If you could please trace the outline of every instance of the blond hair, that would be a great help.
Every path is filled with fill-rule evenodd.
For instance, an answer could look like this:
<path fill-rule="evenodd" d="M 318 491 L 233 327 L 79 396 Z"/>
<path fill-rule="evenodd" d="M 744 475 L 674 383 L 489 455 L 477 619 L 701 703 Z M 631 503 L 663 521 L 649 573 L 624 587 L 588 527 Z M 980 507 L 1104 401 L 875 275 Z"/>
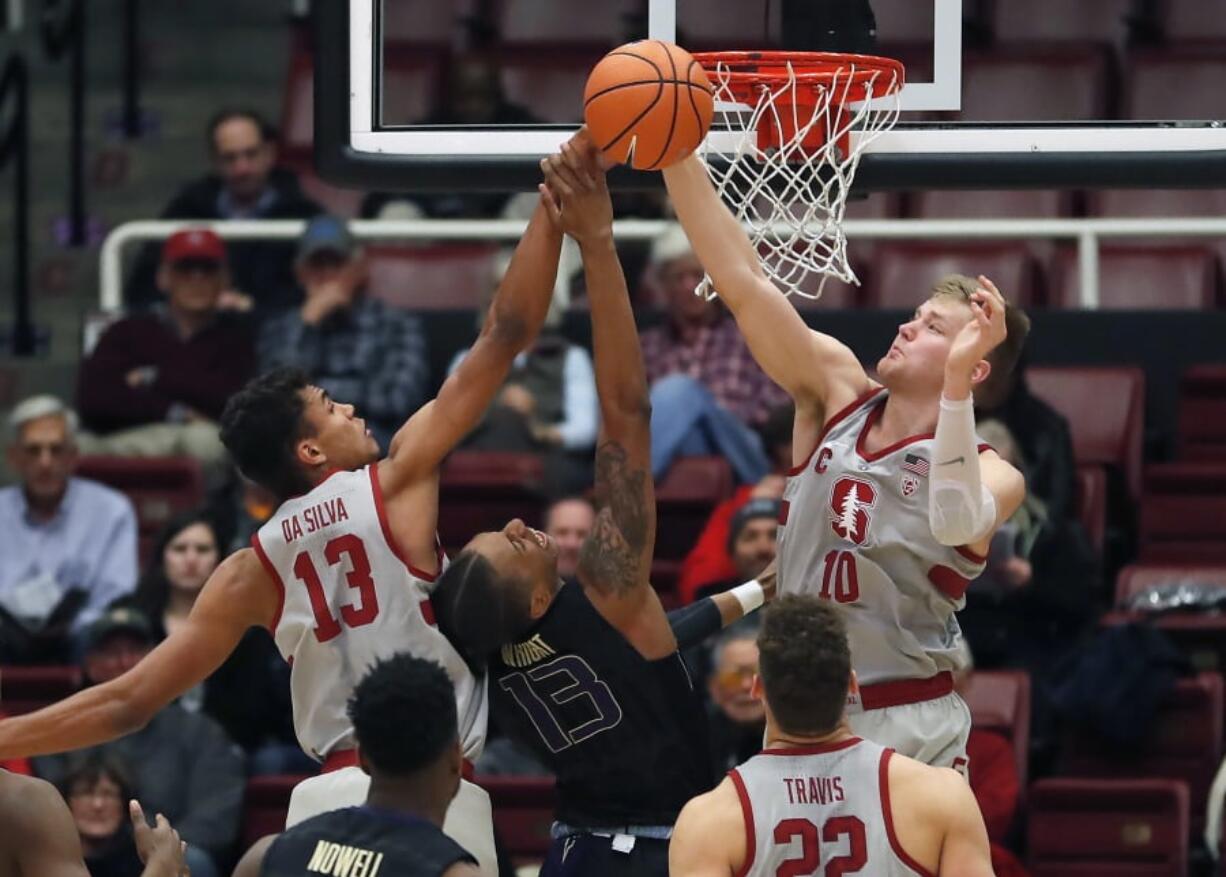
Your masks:
<path fill-rule="evenodd" d="M 1005 322 L 1007 335 L 1005 340 L 988 354 L 987 360 L 1001 377 L 1010 374 L 1017 365 L 1030 330 L 1030 319 L 1022 309 L 1010 303 L 1006 300 Z M 981 287 L 978 281 L 966 275 L 950 274 L 937 281 L 930 290 L 929 298 L 944 298 L 954 300 L 970 306 L 973 294 Z"/>

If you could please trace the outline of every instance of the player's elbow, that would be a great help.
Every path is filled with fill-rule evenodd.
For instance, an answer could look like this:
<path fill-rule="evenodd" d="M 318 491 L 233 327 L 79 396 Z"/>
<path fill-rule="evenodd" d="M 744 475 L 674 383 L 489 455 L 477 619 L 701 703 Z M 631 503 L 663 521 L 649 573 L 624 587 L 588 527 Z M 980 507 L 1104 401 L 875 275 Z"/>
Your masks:
<path fill-rule="evenodd" d="M 110 730 L 113 737 L 125 736 L 143 729 L 152 719 L 158 710 L 158 706 L 150 702 L 129 686 L 124 686 L 114 692 L 109 701 L 109 720 Z"/>
<path fill-rule="evenodd" d="M 482 334 L 482 340 L 491 345 L 508 351 L 513 355 L 517 354 L 527 346 L 533 335 L 526 320 L 519 314 L 495 305 L 489 312 Z"/>
<path fill-rule="evenodd" d="M 611 398 L 601 398 L 601 416 L 605 430 L 610 434 L 621 434 L 627 430 L 650 425 L 652 414 L 652 407 L 649 394 L 644 386 L 639 392 L 632 391 L 618 394 L 612 394 Z"/>

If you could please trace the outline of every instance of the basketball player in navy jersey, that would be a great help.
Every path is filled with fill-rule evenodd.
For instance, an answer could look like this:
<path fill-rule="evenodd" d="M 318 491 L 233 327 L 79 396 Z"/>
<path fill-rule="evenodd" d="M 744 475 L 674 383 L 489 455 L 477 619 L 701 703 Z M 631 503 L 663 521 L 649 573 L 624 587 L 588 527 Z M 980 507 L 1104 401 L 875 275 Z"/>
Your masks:
<path fill-rule="evenodd" d="M 475 759 L 483 746 L 487 717 L 487 691 L 433 623 L 428 597 L 444 564 L 436 534 L 439 464 L 478 422 L 501 387 L 516 355 L 530 344 L 542 324 L 553 290 L 562 237 L 542 202 L 532 218 L 492 302 L 481 333 L 467 357 L 443 385 L 437 397 L 413 414 L 397 433 L 385 458 L 353 406 L 336 400 L 298 371 L 282 370 L 257 378 L 230 400 L 222 419 L 222 438 L 241 471 L 276 496 L 280 505 L 247 548 L 224 560 L 205 585 L 187 621 L 127 673 L 37 712 L 0 721 L 0 759 L 74 750 L 120 737 L 143 727 L 158 710 L 212 674 L 253 625 L 267 628 L 292 668 L 291 683 L 296 736 L 305 751 L 323 763 L 323 774 L 300 783 L 290 801 L 289 824 L 323 811 L 364 801 L 369 779 L 359 768 L 345 705 L 362 672 L 375 661 L 404 649 L 442 664 L 453 676 L 466 758 Z M 497 874 L 488 795 L 473 784 L 463 781 L 445 827 L 480 861 L 483 875 Z"/>
<path fill-rule="evenodd" d="M 677 645 L 689 635 L 674 631 L 649 580 L 656 521 L 650 461 L 650 405 L 632 310 L 612 237 L 612 211 L 604 177 L 590 141 L 582 133 L 544 166 L 549 196 L 558 198 L 555 219 L 581 249 L 591 313 L 596 380 L 602 419 L 595 460 L 598 514 L 581 550 L 576 583 L 562 584 L 557 571 L 557 548 L 547 535 L 513 519 L 503 530 L 475 535 L 443 575 L 433 597 L 440 626 L 475 665 L 487 667 L 492 700 L 501 728 L 530 749 L 557 775 L 559 798 L 551 848 L 541 873 L 545 876 L 667 875 L 667 836 L 684 801 L 713 786 L 702 704 Z M 762 603 L 763 588 L 755 581 L 720 596 L 721 611 L 704 604 L 725 622 Z"/>
<path fill-rule="evenodd" d="M 776 875 L 857 874 L 881 877 L 992 877 L 987 830 L 969 785 L 952 769 L 927 766 L 853 734 L 844 711 L 848 696 L 857 690 L 844 624 L 832 604 L 814 596 L 784 595 L 765 612 L 758 640 L 761 664 L 752 691 L 765 702 L 766 744 L 764 751 L 732 771 L 715 790 L 689 801 L 677 822 L 670 849 L 670 877 L 772 877 Z"/>
<path fill-rule="evenodd" d="M 971 714 L 953 689 L 953 671 L 961 669 L 961 633 L 954 613 L 963 606 L 968 583 L 983 571 L 991 537 L 1022 503 L 1024 477 L 976 437 L 971 390 L 993 370 L 1013 369 L 1030 325 L 1024 313 L 1010 306 L 989 279 L 952 276 L 939 283 L 904 324 L 877 367 L 880 383 L 871 379 L 849 348 L 832 337 L 812 330 L 766 274 L 743 229 L 717 195 L 701 162 L 693 156 L 662 171 L 676 213 L 718 294 L 732 312 L 758 364 L 795 400 L 794 465 L 785 489 L 777 554 L 780 593 L 812 593 L 834 602 L 844 612 L 860 691 L 849 707 L 851 726 L 859 734 L 929 764 L 965 768 Z"/>
<path fill-rule="evenodd" d="M 305 877 L 312 873 L 384 874 L 397 877 L 476 877 L 480 873 L 472 856 L 442 831 L 443 818 L 460 785 L 463 757 L 458 731 L 455 692 L 448 675 L 439 665 L 402 653 L 377 663 L 358 684 L 348 705 L 362 769 L 372 777 L 365 804 L 316 815 L 281 834 L 260 839 L 241 859 L 233 877 Z"/>

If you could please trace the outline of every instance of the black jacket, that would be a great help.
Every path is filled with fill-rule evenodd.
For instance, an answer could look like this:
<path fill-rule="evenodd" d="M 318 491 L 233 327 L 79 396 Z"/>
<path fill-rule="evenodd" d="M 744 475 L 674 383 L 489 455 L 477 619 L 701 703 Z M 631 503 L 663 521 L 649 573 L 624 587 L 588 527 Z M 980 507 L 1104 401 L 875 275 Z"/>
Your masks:
<path fill-rule="evenodd" d="M 294 279 L 293 266 L 296 241 L 237 241 L 226 243 L 232 287 L 254 298 L 258 312 L 301 304 L 303 296 Z M 186 185 L 171 200 L 161 214 L 162 219 L 196 219 L 209 221 L 223 219 L 217 206 L 223 183 L 219 177 L 211 174 Z M 324 210 L 302 192 L 295 173 L 278 167 L 270 174 L 269 185 L 277 195 L 268 208 L 260 213 L 262 219 L 309 219 Z M 125 302 L 129 308 L 143 308 L 161 299 L 155 277 L 160 258 L 160 245 L 147 245 L 139 257 L 125 290 Z"/>

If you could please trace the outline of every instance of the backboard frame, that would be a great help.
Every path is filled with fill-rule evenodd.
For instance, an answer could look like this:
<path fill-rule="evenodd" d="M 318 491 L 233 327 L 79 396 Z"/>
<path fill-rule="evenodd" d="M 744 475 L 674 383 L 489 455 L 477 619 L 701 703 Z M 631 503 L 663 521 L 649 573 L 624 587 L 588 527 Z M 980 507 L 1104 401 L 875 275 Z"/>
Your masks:
<path fill-rule="evenodd" d="M 880 137 L 862 159 L 854 187 L 860 191 L 935 189 L 1069 188 L 1200 188 L 1226 185 L 1226 122 L 1105 122 L 1028 124 L 899 122 L 894 131 Z M 539 179 L 538 160 L 574 134 L 574 125 L 540 125 L 528 130 L 447 131 L 380 130 L 375 114 L 378 101 L 360 95 L 374 95 L 379 70 L 376 0 L 322 0 L 314 4 L 315 66 L 314 159 L 319 175 L 333 184 L 400 191 L 532 191 Z M 374 27 L 368 56 L 351 54 L 351 6 L 367 3 Z M 937 63 L 936 90 L 905 93 L 904 110 L 950 105 L 949 81 Z M 610 185 L 623 189 L 652 189 L 663 185 L 659 174 L 619 168 L 610 173 Z M 675 11 L 668 0 L 651 0 L 648 33 L 665 39 L 675 31 Z M 938 21 L 946 21 L 962 0 L 935 0 Z"/>

